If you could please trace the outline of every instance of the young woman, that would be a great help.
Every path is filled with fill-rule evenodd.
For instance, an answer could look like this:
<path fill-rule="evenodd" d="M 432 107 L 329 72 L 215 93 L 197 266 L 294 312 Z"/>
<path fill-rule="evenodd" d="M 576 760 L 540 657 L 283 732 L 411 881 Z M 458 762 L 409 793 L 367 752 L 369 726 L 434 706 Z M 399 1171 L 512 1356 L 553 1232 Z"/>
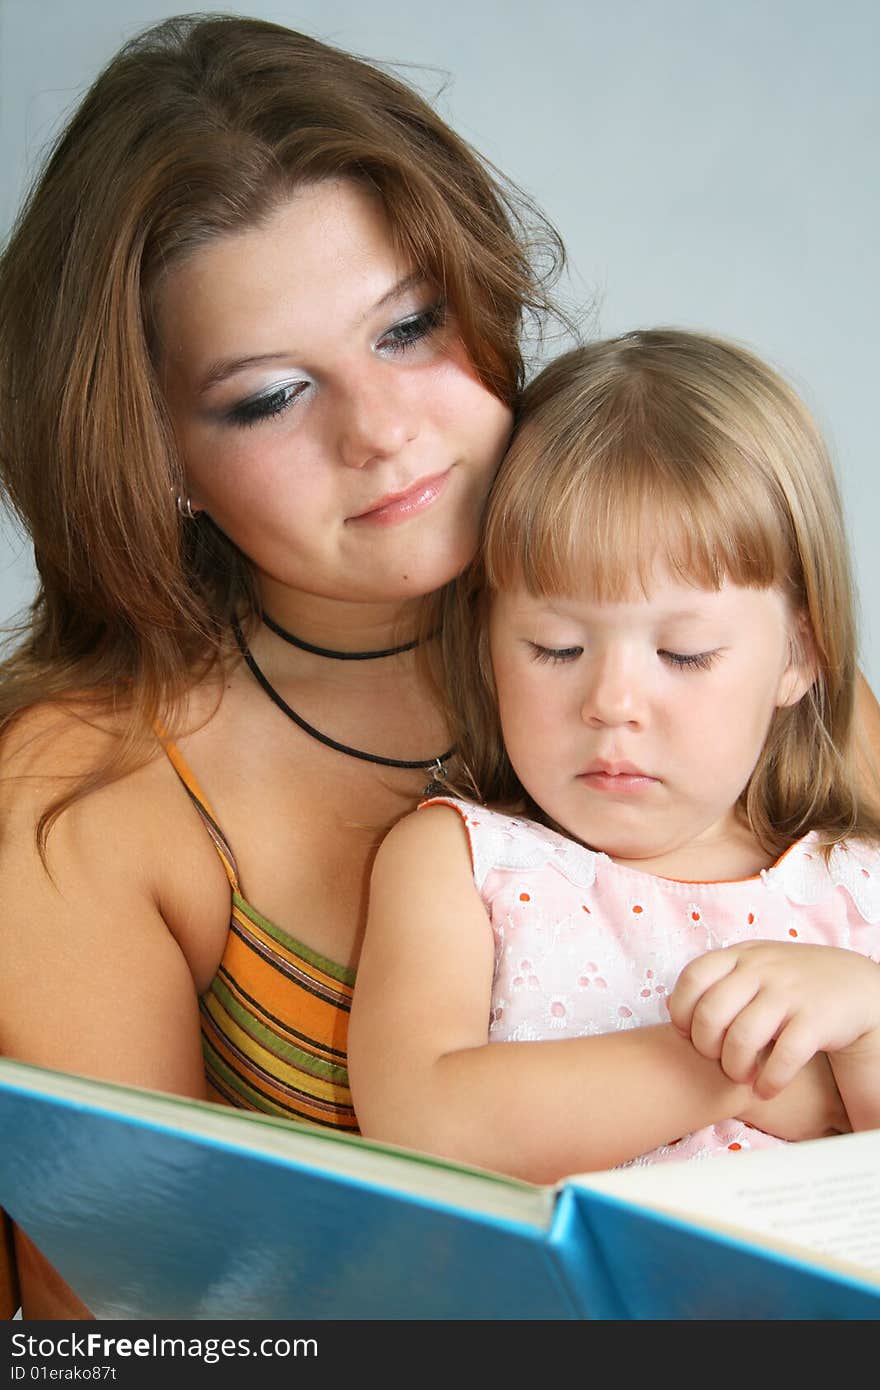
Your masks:
<path fill-rule="evenodd" d="M 482 503 L 508 438 L 522 372 L 522 315 L 545 308 L 544 288 L 530 267 L 516 199 L 410 88 L 350 56 L 268 22 L 228 17 L 168 20 L 127 45 L 100 76 L 61 136 L 17 224 L 0 266 L 0 459 L 10 500 L 33 539 L 41 591 L 0 682 L 0 871 L 8 891 L 0 942 L 4 991 L 0 1049 L 31 1062 L 355 1129 L 346 1069 L 346 1028 L 373 853 L 390 825 L 415 804 L 452 743 L 417 638 L 432 639 L 422 600 L 456 576 L 474 552 Z M 84 1315 L 23 1239 L 19 1241 L 27 1316 Z"/>

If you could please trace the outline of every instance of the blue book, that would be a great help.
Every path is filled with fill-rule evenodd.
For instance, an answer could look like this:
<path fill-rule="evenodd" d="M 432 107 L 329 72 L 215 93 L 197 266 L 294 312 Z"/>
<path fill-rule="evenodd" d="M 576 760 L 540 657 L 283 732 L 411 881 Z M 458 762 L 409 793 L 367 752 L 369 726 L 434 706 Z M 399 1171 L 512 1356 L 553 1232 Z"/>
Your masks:
<path fill-rule="evenodd" d="M 380 1320 L 877 1319 L 880 1315 L 880 1130 L 729 1156 L 579 1175 L 544 1187 L 308 1125 L 73 1076 L 0 1058 L 0 1205 L 22 1227 L 99 1319 L 376 1319 Z"/>

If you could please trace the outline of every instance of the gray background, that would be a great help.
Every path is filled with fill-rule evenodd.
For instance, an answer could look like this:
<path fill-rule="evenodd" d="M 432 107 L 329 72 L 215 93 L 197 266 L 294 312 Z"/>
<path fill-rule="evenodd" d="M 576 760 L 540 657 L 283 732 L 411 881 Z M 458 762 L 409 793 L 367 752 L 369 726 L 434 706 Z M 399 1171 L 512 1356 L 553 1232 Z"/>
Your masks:
<path fill-rule="evenodd" d="M 568 299 L 592 306 L 591 330 L 604 334 L 662 322 L 736 337 L 775 363 L 801 391 L 825 428 L 840 475 L 852 538 L 862 610 L 862 664 L 875 690 L 880 690 L 880 564 L 876 424 L 880 264 L 880 5 L 870 0 L 664 0 L 513 0 L 335 0 L 293 0 L 271 4 L 212 5 L 212 9 L 277 20 L 398 68 L 424 91 L 458 130 L 542 205 L 565 238 L 571 260 Z M 0 236 L 4 236 L 41 152 L 96 71 L 123 40 L 147 23 L 187 7 L 141 0 L 0 0 Z M 0 625 L 28 601 L 34 587 L 28 545 L 8 525 L 0 530 Z"/>

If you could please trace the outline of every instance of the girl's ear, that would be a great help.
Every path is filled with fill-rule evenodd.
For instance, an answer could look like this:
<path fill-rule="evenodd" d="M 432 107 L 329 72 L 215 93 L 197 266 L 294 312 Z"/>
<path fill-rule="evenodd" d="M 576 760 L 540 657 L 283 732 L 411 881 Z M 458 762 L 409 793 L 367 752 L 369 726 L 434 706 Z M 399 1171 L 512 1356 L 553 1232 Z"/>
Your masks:
<path fill-rule="evenodd" d="M 818 668 L 813 630 L 806 610 L 801 610 L 793 620 L 789 638 L 789 660 L 780 678 L 777 696 L 777 707 L 791 707 L 799 702 L 815 682 Z"/>

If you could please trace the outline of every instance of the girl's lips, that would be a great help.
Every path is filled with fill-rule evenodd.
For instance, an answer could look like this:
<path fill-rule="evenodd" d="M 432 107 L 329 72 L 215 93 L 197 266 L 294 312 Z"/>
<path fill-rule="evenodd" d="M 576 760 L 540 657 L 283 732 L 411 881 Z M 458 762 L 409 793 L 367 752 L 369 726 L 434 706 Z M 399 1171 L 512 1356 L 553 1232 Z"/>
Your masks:
<path fill-rule="evenodd" d="M 600 771 L 582 773 L 579 779 L 596 791 L 610 794 L 624 795 L 642 792 L 655 785 L 657 779 L 641 773 L 627 773 L 623 772 L 615 774 Z"/>
<path fill-rule="evenodd" d="M 390 496 L 382 500 L 366 511 L 349 518 L 347 521 L 360 524 L 391 525 L 402 522 L 430 507 L 438 498 L 446 486 L 451 470 L 447 469 L 445 472 L 420 480 L 404 493 Z"/>

